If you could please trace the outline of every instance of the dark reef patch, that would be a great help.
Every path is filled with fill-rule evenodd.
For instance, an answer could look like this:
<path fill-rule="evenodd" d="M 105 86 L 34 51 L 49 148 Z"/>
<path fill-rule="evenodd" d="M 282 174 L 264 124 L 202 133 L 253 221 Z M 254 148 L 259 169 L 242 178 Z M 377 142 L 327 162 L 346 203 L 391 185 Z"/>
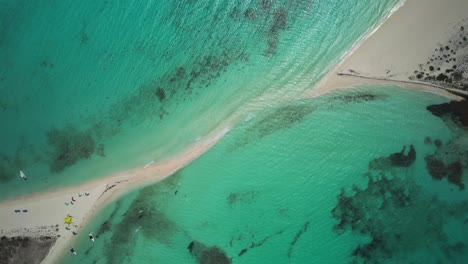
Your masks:
<path fill-rule="evenodd" d="M 274 236 L 282 234 L 284 232 L 284 228 L 283 230 L 280 230 L 268 236 L 257 242 L 252 241 L 248 247 L 244 248 L 238 253 L 238 257 L 240 257 L 245 254 L 250 250 L 255 248 L 263 246 L 266 242 L 274 237 Z M 254 237 L 253 235 L 252 237 Z"/>
<path fill-rule="evenodd" d="M 305 104 L 288 105 L 277 108 L 268 114 L 262 117 L 257 117 L 250 127 L 247 128 L 243 136 L 238 140 L 241 142 L 236 142 L 234 149 L 241 147 L 248 144 L 253 141 L 263 138 L 278 131 L 287 129 L 292 126 L 301 122 L 310 114 L 315 110 L 315 107 L 310 104 L 304 103 Z"/>
<path fill-rule="evenodd" d="M 82 26 L 79 33 L 80 42 L 80 46 L 84 46 L 88 44 L 89 38 L 87 31 L 87 25 L 86 21 L 83 21 L 82 24 Z"/>
<path fill-rule="evenodd" d="M 133 245 L 136 238 L 135 234 L 135 230 L 139 230 L 139 234 L 143 235 L 148 239 L 173 247 L 173 236 L 182 231 L 175 222 L 170 219 L 164 212 L 164 208 L 168 198 L 173 198 L 173 193 L 181 174 L 179 172 L 174 175 L 165 179 L 164 181 L 158 183 L 144 188 L 140 190 L 138 195 L 128 208 L 121 222 L 112 225 L 112 229 L 111 246 L 107 247 L 105 251 L 106 256 L 110 263 L 117 263 L 121 260 L 133 250 L 129 245 Z"/>
<path fill-rule="evenodd" d="M 443 161 L 437 159 L 432 155 L 427 155 L 425 158 L 426 166 L 430 174 L 433 179 L 439 180 L 443 179 L 446 175 L 447 174 L 447 170 Z"/>
<path fill-rule="evenodd" d="M 166 98 L 166 94 L 163 88 L 159 87 L 158 87 L 155 93 L 158 98 L 161 102 Z"/>
<path fill-rule="evenodd" d="M 357 103 L 373 101 L 378 100 L 382 98 L 382 96 L 374 94 L 366 93 L 358 93 L 356 94 L 350 94 L 334 96 L 330 99 L 335 100 L 337 100 L 342 101 L 346 103 Z"/>
<path fill-rule="evenodd" d="M 111 213 L 108 219 L 101 224 L 98 230 L 95 235 L 97 239 L 98 238 L 102 235 L 110 231 L 111 229 L 111 225 L 110 221 L 114 218 L 117 212 L 118 212 L 122 205 L 122 201 L 121 200 L 117 200 L 115 204 L 115 207 Z"/>
<path fill-rule="evenodd" d="M 462 129 L 456 129 L 456 136 L 444 144 L 438 139 L 434 140 L 434 144 L 436 147 L 432 154 L 428 154 L 424 157 L 426 168 L 432 178 L 438 181 L 442 180 L 446 178 L 450 184 L 456 185 L 462 191 L 465 187 L 466 178 L 464 176 L 464 172 L 468 170 L 468 158 L 467 133 Z"/>
<path fill-rule="evenodd" d="M 288 258 L 290 258 L 295 245 L 302 235 L 307 231 L 309 223 L 309 221 L 305 222 L 302 228 L 298 231 L 290 244 L 290 246 L 288 250 Z"/>
<path fill-rule="evenodd" d="M 411 143 L 409 150 L 407 154 L 405 154 L 406 150 L 406 146 L 404 146 L 400 152 L 390 154 L 388 157 L 382 157 L 372 160 L 369 164 L 369 170 L 387 170 L 393 167 L 409 167 L 415 162 L 416 158 L 416 151 L 413 145 Z"/>
<path fill-rule="evenodd" d="M 449 202 L 441 201 L 435 196 L 417 184 L 410 170 L 400 173 L 388 173 L 385 168 L 376 167 L 371 165 L 376 160 L 390 160 L 389 156 L 372 160 L 369 165 L 371 169 L 366 175 L 368 182 L 366 188 L 353 187 L 351 193 L 342 188 L 336 207 L 330 213 L 338 221 L 333 230 L 339 235 L 349 230 L 354 234 L 370 237 L 370 241 L 357 246 L 349 253 L 354 261 L 368 263 L 381 263 L 385 261 L 395 261 L 409 263 L 416 261 L 417 256 L 413 256 L 407 253 L 420 250 L 439 251 L 434 253 L 435 261 L 439 263 L 449 263 L 463 255 L 463 249 L 462 242 L 451 243 L 444 232 L 445 224 L 449 219 L 462 222 L 466 217 L 466 211 L 468 207 L 468 202 Z M 459 172 L 459 165 L 453 165 L 453 173 Z M 426 241 L 431 241 L 430 245 Z"/>
<path fill-rule="evenodd" d="M 265 50 L 264 55 L 267 56 L 271 56 L 275 54 L 277 49 L 278 44 L 280 39 L 280 33 L 286 29 L 288 11 L 286 9 L 280 8 L 274 11 L 272 19 L 271 24 L 268 31 L 268 42 L 267 40 L 268 48 Z"/>
<path fill-rule="evenodd" d="M 234 192 L 230 194 L 227 198 L 227 204 L 232 208 L 239 204 L 250 204 L 254 202 L 257 197 L 258 193 L 255 191 L 245 191 L 241 192 Z"/>
<path fill-rule="evenodd" d="M 245 18 L 246 18 L 251 21 L 255 21 L 257 17 L 256 16 L 255 10 L 253 8 L 249 8 L 245 10 L 244 14 Z"/>
<path fill-rule="evenodd" d="M 106 156 L 105 153 L 105 149 L 103 144 L 99 144 L 97 147 L 96 152 L 97 155 L 101 157 L 105 157 Z"/>
<path fill-rule="evenodd" d="M 392 166 L 403 167 L 408 167 L 412 165 L 415 162 L 416 158 L 416 152 L 414 147 L 411 143 L 409 152 L 405 156 L 405 152 L 406 146 L 404 146 L 400 153 L 394 153 L 389 156 L 390 161 Z"/>
<path fill-rule="evenodd" d="M 427 136 L 426 138 L 425 136 L 424 143 L 425 144 L 427 145 L 432 144 L 432 139 L 431 138 Z"/>
<path fill-rule="evenodd" d="M 88 159 L 96 152 L 96 143 L 90 131 L 80 131 L 73 127 L 69 126 L 61 129 L 52 129 L 47 132 L 47 141 L 52 149 L 52 157 L 49 166 L 51 172 L 60 172 L 73 165 L 79 161 L 84 159 Z"/>
<path fill-rule="evenodd" d="M 463 169 L 462 165 L 460 161 L 456 161 L 447 165 L 447 177 L 449 182 L 458 186 L 459 186 L 460 189 L 464 189 L 464 184 L 462 181 Z"/>
<path fill-rule="evenodd" d="M 220 248 L 215 246 L 209 247 L 202 243 L 198 241 L 191 241 L 187 248 L 193 257 L 195 257 L 199 264 L 231 264 L 231 259 L 227 257 L 226 253 Z"/>
<path fill-rule="evenodd" d="M 426 155 L 425 160 L 427 169 L 432 178 L 436 180 L 441 180 L 447 178 L 449 183 L 453 184 L 459 187 L 460 190 L 464 189 L 464 183 L 462 182 L 463 170 L 463 166 L 460 160 L 457 160 L 446 165 L 443 160 L 437 158 L 435 153 L 431 155 Z"/>
<path fill-rule="evenodd" d="M 459 123 L 464 126 L 468 128 L 468 102 L 466 97 L 464 100 L 458 101 L 451 101 L 447 103 L 438 104 L 427 106 L 427 110 L 431 112 L 434 115 L 438 117 L 443 118 L 449 117 L 455 122 Z"/>

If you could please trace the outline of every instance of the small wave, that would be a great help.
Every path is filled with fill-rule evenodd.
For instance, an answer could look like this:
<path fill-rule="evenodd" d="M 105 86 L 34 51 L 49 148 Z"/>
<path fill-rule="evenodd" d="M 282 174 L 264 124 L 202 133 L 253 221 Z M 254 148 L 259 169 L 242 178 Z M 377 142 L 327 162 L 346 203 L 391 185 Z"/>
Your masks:
<path fill-rule="evenodd" d="M 244 122 L 248 122 L 257 117 L 256 116 L 256 115 L 252 113 L 249 113 L 245 119 L 244 118 Z"/>
<path fill-rule="evenodd" d="M 151 161 L 144 166 L 144 168 L 147 168 L 148 167 L 156 161 L 153 160 Z"/>

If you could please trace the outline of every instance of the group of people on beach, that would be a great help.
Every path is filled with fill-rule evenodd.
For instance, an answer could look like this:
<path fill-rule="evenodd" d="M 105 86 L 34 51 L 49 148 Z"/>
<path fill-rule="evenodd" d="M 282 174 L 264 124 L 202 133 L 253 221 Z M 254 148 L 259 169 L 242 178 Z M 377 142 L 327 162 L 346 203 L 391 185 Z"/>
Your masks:
<path fill-rule="evenodd" d="M 68 205 L 70 204 L 75 205 L 73 204 L 77 201 L 73 195 L 71 198 L 71 201 L 69 202 L 65 202 L 65 205 L 69 206 Z M 90 194 L 89 192 L 85 192 L 84 194 L 85 196 L 89 196 Z M 78 197 L 80 197 L 83 195 L 80 193 L 78 193 Z"/>
<path fill-rule="evenodd" d="M 92 233 L 92 232 L 88 234 L 89 239 L 93 242 L 95 241 L 94 237 Z M 74 255 L 78 255 L 77 254 L 76 250 L 72 247 L 70 247 L 70 252 L 74 254 Z"/>

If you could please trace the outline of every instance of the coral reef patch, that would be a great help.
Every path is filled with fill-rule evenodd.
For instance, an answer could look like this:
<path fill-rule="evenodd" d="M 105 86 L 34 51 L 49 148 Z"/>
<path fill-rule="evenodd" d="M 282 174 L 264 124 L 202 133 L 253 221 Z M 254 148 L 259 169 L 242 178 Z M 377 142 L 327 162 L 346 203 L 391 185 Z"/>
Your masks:
<path fill-rule="evenodd" d="M 47 141 L 52 150 L 52 157 L 49 166 L 51 172 L 60 172 L 73 165 L 79 161 L 85 159 L 90 159 L 91 157 L 96 151 L 97 144 L 90 131 L 81 131 L 71 126 L 60 129 L 51 129 L 47 134 Z M 102 146 L 102 153 L 104 151 Z"/>
<path fill-rule="evenodd" d="M 202 243 L 198 241 L 191 241 L 187 248 L 192 256 L 196 258 L 197 262 L 200 264 L 228 264 L 232 263 L 230 258 L 226 254 L 223 250 L 215 246 L 209 247 Z"/>
<path fill-rule="evenodd" d="M 232 208 L 235 207 L 240 204 L 249 204 L 254 202 L 257 197 L 258 193 L 259 192 L 253 191 L 242 191 L 240 192 L 234 192 L 230 194 L 227 198 L 227 202 L 228 206 Z"/>
<path fill-rule="evenodd" d="M 355 261 L 362 261 L 366 263 L 380 263 L 387 261 L 407 262 L 416 261 L 407 253 L 423 249 L 441 251 L 435 254 L 436 262 L 448 263 L 466 254 L 466 246 L 463 241 L 450 241 L 444 231 L 445 224 L 449 219 L 463 223 L 467 216 L 468 202 L 447 202 L 439 200 L 435 195 L 427 191 L 417 184 L 411 171 L 403 168 L 404 172 L 394 173 L 386 166 L 368 166 L 372 169 L 364 175 L 367 179 L 367 187 L 361 188 L 354 186 L 351 191 L 342 190 L 338 197 L 338 202 L 330 214 L 338 221 L 333 230 L 339 235 L 349 231 L 356 235 L 366 236 L 370 238 L 369 242 L 358 245 L 350 253 L 350 257 Z M 390 160 L 390 155 L 375 160 Z M 399 161 L 393 166 L 399 166 Z"/>

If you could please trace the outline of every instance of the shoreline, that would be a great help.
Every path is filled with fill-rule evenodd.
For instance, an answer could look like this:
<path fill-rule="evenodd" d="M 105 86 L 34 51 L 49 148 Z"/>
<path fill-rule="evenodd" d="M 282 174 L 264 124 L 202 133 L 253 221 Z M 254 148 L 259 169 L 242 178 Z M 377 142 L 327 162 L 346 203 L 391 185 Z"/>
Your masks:
<path fill-rule="evenodd" d="M 131 190 L 145 186 L 162 180 L 184 167 L 205 153 L 228 133 L 232 124 L 236 124 L 241 116 L 237 111 L 207 135 L 191 144 L 182 152 L 162 161 L 148 163 L 144 166 L 103 177 L 79 185 L 60 188 L 56 190 L 40 192 L 0 201 L 0 214 L 2 218 L 0 236 L 38 236 L 37 229 L 43 226 L 58 226 L 58 230 L 53 228 L 46 234 L 53 234 L 59 236 L 42 263 L 55 263 L 66 254 L 76 237 L 71 232 L 76 230 L 81 236 L 80 229 L 88 223 L 96 212 Z M 382 49 L 391 48 L 392 42 L 382 43 L 382 35 L 387 37 L 395 32 L 388 29 L 388 25 L 412 32 L 414 28 L 406 28 L 400 24 L 407 20 L 400 18 L 410 12 L 419 3 L 426 3 L 425 0 L 416 0 L 410 1 L 400 0 L 392 10 L 358 40 L 339 58 L 339 62 L 312 87 L 303 92 L 301 97 L 312 98 L 340 90 L 361 86 L 395 85 L 402 88 L 411 89 L 432 93 L 445 97 L 451 100 L 460 100 L 461 97 L 449 92 L 447 88 L 420 82 L 414 82 L 404 79 L 405 75 L 390 79 L 382 78 L 382 69 L 387 68 L 386 64 L 393 66 L 392 53 L 384 54 L 378 52 Z M 400 64 L 406 70 L 419 63 L 413 56 Z M 74 217 L 71 230 L 65 229 L 64 219 L 69 214 Z M 358 72 L 365 72 L 365 75 L 345 73 L 346 69 L 354 69 L 362 66 L 367 69 Z M 429 8 L 438 8 L 436 4 L 437 0 L 430 0 Z M 464 3 L 460 0 L 451 0 L 453 6 Z M 27 213 L 14 213 L 18 209 L 28 209 Z M 372 68 L 373 64 L 378 59 L 380 67 Z M 72 198 L 76 200 L 75 204 L 69 204 Z M 437 43 L 438 39 L 434 37 L 434 42 Z M 440 34 L 439 30 L 432 34 Z M 418 47 L 417 42 L 413 47 Z"/>
<path fill-rule="evenodd" d="M 461 96 L 468 91 L 461 89 L 453 89 L 451 83 L 442 81 L 436 82 L 430 79 L 425 79 L 424 76 L 433 77 L 442 71 L 447 74 L 455 69 L 460 70 L 466 62 L 465 58 L 468 54 L 468 46 L 461 36 L 463 25 L 468 24 L 468 17 L 463 10 L 468 10 L 468 2 L 461 0 L 449 0 L 445 2 L 434 0 L 412 0 L 400 2 L 401 6 L 372 32 L 361 41 L 329 72 L 314 86 L 303 93 L 303 97 L 310 98 L 317 97 L 335 90 L 359 86 L 391 84 L 403 88 L 433 93 L 454 100 L 461 100 Z M 446 62 L 441 59 L 444 55 L 454 59 Z M 416 73 L 425 73 L 421 79 L 415 77 Z M 464 76 L 459 84 L 468 83 Z M 439 53 L 443 50 L 450 55 Z M 441 67 L 440 71 L 435 67 Z"/>

